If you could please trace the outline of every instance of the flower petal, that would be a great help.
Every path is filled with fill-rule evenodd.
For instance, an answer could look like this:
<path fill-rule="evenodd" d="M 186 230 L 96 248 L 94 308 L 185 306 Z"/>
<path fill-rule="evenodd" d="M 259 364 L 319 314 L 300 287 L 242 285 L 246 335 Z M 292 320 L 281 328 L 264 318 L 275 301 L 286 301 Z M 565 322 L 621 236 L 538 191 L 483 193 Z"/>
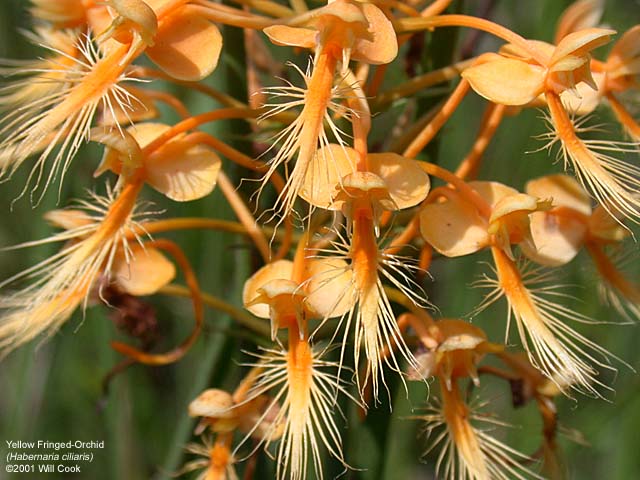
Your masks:
<path fill-rule="evenodd" d="M 363 12 L 369 23 L 369 31 L 373 36 L 372 40 L 362 38 L 358 38 L 355 42 L 351 58 L 358 61 L 362 61 L 371 64 L 387 64 L 394 60 L 398 52 L 398 44 L 396 35 L 392 24 L 382 11 L 381 9 L 370 3 L 362 3 Z"/>
<path fill-rule="evenodd" d="M 538 207 L 538 199 L 530 195 L 519 193 L 514 193 L 516 194 L 506 196 L 500 199 L 493 207 L 490 219 L 490 223 L 500 220 L 502 218 L 517 212 L 530 212 L 535 211 Z"/>
<path fill-rule="evenodd" d="M 499 201 L 508 196 L 517 194 L 518 191 L 510 187 L 498 182 L 484 181 L 475 181 L 467 183 L 472 188 L 493 208 Z"/>
<path fill-rule="evenodd" d="M 570 5 L 563 13 L 559 21 L 556 29 L 555 42 L 556 44 L 569 34 L 580 30 L 595 27 L 600 23 L 604 10 L 604 0 L 579 0 Z"/>
<path fill-rule="evenodd" d="M 489 236 L 487 232 L 487 225 L 474 206 L 464 200 L 457 193 L 451 192 L 452 199 L 447 199 L 443 202 L 427 204 L 420 214 L 420 230 L 423 237 L 430 244 L 440 253 L 448 257 L 457 257 L 477 252 L 489 243 Z"/>
<path fill-rule="evenodd" d="M 525 185 L 525 190 L 528 194 L 541 199 L 552 198 L 552 203 L 553 207 L 560 206 L 570 208 L 588 216 L 591 215 L 591 201 L 588 194 L 574 178 L 563 174 L 556 174 L 540 177 L 530 181 Z"/>
<path fill-rule="evenodd" d="M 140 36 L 147 45 L 153 45 L 155 36 L 158 30 L 158 21 L 154 11 L 144 0 L 110 0 L 109 5 L 118 15 L 120 19 L 125 19 L 128 31 L 130 29 L 136 30 Z M 126 41 L 131 41 L 130 34 L 124 37 L 129 37 Z M 118 36 L 116 31 L 116 37 Z"/>
<path fill-rule="evenodd" d="M 257 291 L 270 281 L 281 279 L 290 280 L 293 272 L 293 262 L 286 260 L 278 260 L 264 266 L 255 273 L 245 282 L 243 290 L 243 304 L 251 313 L 260 318 L 270 318 L 270 312 L 269 305 L 263 303 L 247 306 L 261 294 Z"/>
<path fill-rule="evenodd" d="M 542 92 L 544 84 L 544 69 L 519 60 L 500 57 L 485 63 L 468 68 L 462 72 L 462 76 L 470 82 L 471 86 L 478 94 L 495 103 L 517 106 L 526 104 L 533 100 Z"/>
<path fill-rule="evenodd" d="M 55 227 L 60 228 L 65 230 L 69 230 L 93 224 L 95 222 L 85 210 L 65 209 L 57 209 L 45 213 L 43 217 L 48 223 Z"/>
<path fill-rule="evenodd" d="M 352 283 L 352 271 L 344 260 L 333 258 L 321 258 L 309 262 L 308 272 L 309 280 L 305 287 L 308 294 L 305 304 L 320 318 L 329 318 L 342 316 L 354 306 Z"/>
<path fill-rule="evenodd" d="M 299 27 L 292 27 L 285 25 L 273 25 L 263 29 L 263 31 L 275 45 L 284 46 L 293 46 L 310 49 L 316 48 L 318 32 L 315 30 Z"/>
<path fill-rule="evenodd" d="M 228 392 L 218 389 L 207 389 L 189 404 L 188 411 L 190 416 L 195 417 L 230 418 L 235 417 L 235 412 L 231 411 L 235 405 L 232 397 Z"/>
<path fill-rule="evenodd" d="M 584 223 L 570 217 L 554 215 L 550 212 L 534 212 L 529 216 L 530 222 L 530 229 L 533 242 L 521 242 L 520 247 L 525 256 L 537 263 L 547 266 L 560 266 L 569 262 L 576 256 L 583 244 L 587 229 Z"/>
<path fill-rule="evenodd" d="M 523 60 L 529 63 L 537 63 L 535 59 L 531 56 L 530 52 L 514 44 L 505 44 L 499 48 L 499 54 L 505 57 Z M 539 40 L 527 40 L 527 42 L 546 57 L 551 58 L 555 49 L 555 45 Z"/>
<path fill-rule="evenodd" d="M 131 134 L 141 148 L 143 148 L 149 144 L 170 128 L 169 126 L 161 123 L 156 123 L 150 122 L 135 125 L 128 128 L 127 133 Z M 105 148 L 101 161 L 94 174 L 94 178 L 109 170 L 117 174 L 121 173 L 122 164 L 122 160 L 119 152 L 111 148 Z"/>
<path fill-rule="evenodd" d="M 598 106 L 602 99 L 602 89 L 605 79 L 605 73 L 594 73 L 592 76 L 593 80 L 598 88 L 594 89 L 588 83 L 582 82 L 578 83 L 574 88 L 565 90 L 560 94 L 562 102 L 566 110 L 577 116 L 584 116 L 594 111 Z"/>
<path fill-rule="evenodd" d="M 169 142 L 155 152 L 145 164 L 146 180 L 149 185 L 174 201 L 189 201 L 201 198 L 207 195 L 214 189 L 221 166 L 221 161 L 217 154 L 205 146 L 198 145 L 194 146 L 178 139 Z"/>
<path fill-rule="evenodd" d="M 617 32 L 613 30 L 597 28 L 588 28 L 570 34 L 563 38 L 557 46 L 550 60 L 550 65 L 553 67 L 564 59 L 569 56 L 577 57 L 586 56 L 592 50 L 609 42 L 611 36 Z M 561 70 L 567 70 L 565 67 Z"/>
<path fill-rule="evenodd" d="M 449 336 L 438 348 L 438 351 L 442 352 L 446 352 L 460 350 L 473 350 L 480 344 L 486 341 L 486 337 L 472 335 L 463 333 L 463 334 Z"/>
<path fill-rule="evenodd" d="M 612 216 L 603 206 L 599 205 L 594 210 L 589 220 L 589 234 L 592 236 L 604 241 L 613 242 L 619 242 L 631 235 L 629 231 L 621 222 L 622 218 Z"/>
<path fill-rule="evenodd" d="M 383 179 L 387 187 L 390 196 L 394 202 L 398 210 L 415 206 L 426 198 L 430 189 L 430 181 L 429 177 L 420 167 L 416 160 L 406 158 L 394 153 L 381 153 L 377 154 L 369 154 L 368 157 L 372 173 L 376 174 Z"/>
<path fill-rule="evenodd" d="M 608 73 L 614 78 L 625 75 L 640 75 L 640 25 L 636 25 L 624 33 L 622 37 L 616 42 L 612 49 L 607 61 L 607 66 L 610 72 Z"/>
<path fill-rule="evenodd" d="M 339 201 L 335 202 L 333 198 L 336 190 L 336 186 L 340 184 L 342 178 L 356 170 L 357 154 L 355 150 L 349 147 L 345 147 L 335 144 L 331 144 L 318 150 L 314 158 L 309 165 L 299 196 L 312 205 L 320 208 L 332 210 L 341 210 L 343 202 Z"/>
<path fill-rule="evenodd" d="M 167 17 L 161 22 L 154 46 L 146 48 L 146 53 L 153 62 L 173 78 L 186 81 L 198 81 L 206 77 L 216 68 L 222 47 L 222 37 L 216 25 L 194 13 L 184 9 Z"/>
<path fill-rule="evenodd" d="M 156 190 L 175 201 L 189 201 L 204 197 L 212 191 L 216 184 L 217 177 L 221 167 L 221 160 L 215 152 L 204 146 L 183 142 L 184 135 L 179 135 L 170 140 L 145 160 L 145 181 Z M 135 125 L 127 129 L 142 149 L 169 129 L 168 125 L 150 122 Z M 107 170 L 119 173 L 121 168 L 121 162 L 118 152 L 112 149 L 107 149 L 95 174 L 96 176 Z"/>
<path fill-rule="evenodd" d="M 176 272 L 174 264 L 167 259 L 160 251 L 154 248 L 146 247 L 136 245 L 131 248 L 131 257 L 128 262 L 123 253 L 117 257 L 112 268 L 113 275 L 115 282 L 123 291 L 136 296 L 150 295 L 156 292 L 162 287 L 168 284 L 175 276 Z"/>

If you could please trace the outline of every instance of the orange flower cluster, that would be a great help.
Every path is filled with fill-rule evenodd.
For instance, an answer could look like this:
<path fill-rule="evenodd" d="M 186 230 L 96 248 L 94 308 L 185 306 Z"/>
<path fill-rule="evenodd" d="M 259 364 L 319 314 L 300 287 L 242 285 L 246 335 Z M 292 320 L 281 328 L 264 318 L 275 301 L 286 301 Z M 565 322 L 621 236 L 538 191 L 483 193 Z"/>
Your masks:
<path fill-rule="evenodd" d="M 595 265 L 608 301 L 622 318 L 640 319 L 640 285 L 615 260 L 640 218 L 640 168 L 623 157 L 638 154 L 640 127 L 623 100 L 640 86 L 640 24 L 618 37 L 613 29 L 599 27 L 604 1 L 578 0 L 560 17 L 554 44 L 523 37 L 506 27 L 479 17 L 445 13 L 452 1 L 332 0 L 314 9 L 301 0 L 289 6 L 268 0 L 241 1 L 242 9 L 207 0 L 31 0 L 35 29 L 28 37 L 46 51 L 39 60 L 8 63 L 2 73 L 19 77 L 0 92 L 0 175 L 6 179 L 31 164 L 23 192 L 36 204 L 50 184 L 63 182 L 79 149 L 86 141 L 102 144 L 105 151 L 94 172 L 117 179 L 104 195 L 93 193 L 69 208 L 49 212 L 45 219 L 61 232 L 13 248 L 60 242 L 60 252 L 1 283 L 2 289 L 21 287 L 0 297 L 0 353 L 5 354 L 31 340 L 53 334 L 78 310 L 112 290 L 136 297 L 179 291 L 172 282 L 180 270 L 193 304 L 194 327 L 190 335 L 169 352 L 157 353 L 114 342 L 112 347 L 133 362 L 159 366 L 178 361 L 199 338 L 205 305 L 225 310 L 263 339 L 262 349 L 251 355 L 248 372 L 233 393 L 212 387 L 192 401 L 188 414 L 201 419 L 196 434 L 205 434 L 203 444 L 191 444 L 187 450 L 204 458 L 187 463 L 183 471 L 201 470 L 200 479 L 237 479 L 236 465 L 263 449 L 275 457 L 277 479 L 323 478 L 326 456 L 352 469 L 344 454 L 339 406 L 353 401 L 363 414 L 389 395 L 390 374 L 423 386 L 431 404 L 421 419 L 429 436 L 427 451 L 440 448 L 436 468 L 440 478 L 473 480 L 554 477 L 558 475 L 555 396 L 583 393 L 600 398 L 610 387 L 600 375 L 615 357 L 572 325 L 593 320 L 567 306 L 552 273 L 585 250 Z M 503 118 L 531 107 L 542 109 L 550 130 L 543 138 L 551 149 L 555 144 L 569 174 L 553 174 L 530 180 L 523 191 L 490 179 L 479 179 L 484 152 Z M 241 232 L 249 237 L 264 263 L 247 279 L 237 308 L 202 291 L 193 268 L 177 242 L 156 237 L 166 232 L 198 228 Z M 489 33 L 505 43 L 494 52 L 484 53 L 380 92 L 385 77 L 406 54 L 403 47 L 414 33 L 459 26 Z M 480 425 L 499 422 L 481 413 L 460 387 L 463 381 L 478 386 L 483 373 L 515 384 L 514 403 L 536 402 L 543 421 L 543 444 L 537 459 L 514 450 Z M 463 319 L 438 318 L 420 283 L 434 256 L 449 258 L 483 253 L 491 253 L 490 271 L 476 285 L 490 288 L 473 324 Z M 454 172 L 419 157 L 471 91 L 488 100 L 487 112 L 471 152 Z M 456 82 L 450 96 L 387 148 L 373 143 L 371 132 L 381 128 L 374 114 L 435 84 Z M 249 104 L 200 82 L 215 73 L 224 51 L 220 25 L 244 30 L 256 49 L 247 53 L 247 73 L 254 88 Z M 159 218 L 139 200 L 149 186 L 173 202 L 197 201 L 218 187 L 237 216 L 237 223 L 210 218 Z M 259 138 L 269 138 L 262 151 L 240 151 L 200 128 L 212 122 L 244 118 Z M 609 105 L 630 140 L 590 139 L 587 115 L 597 115 L 600 104 Z M 219 100 L 221 108 L 193 115 L 177 96 L 153 87 L 158 78 Z M 481 311 L 504 296 L 505 344 L 488 340 Z M 289 64 L 302 79 L 289 81 L 273 78 L 286 70 L 271 57 L 309 51 L 307 67 Z M 232 163 L 248 177 L 262 176 L 250 204 L 241 193 Z M 181 120 L 161 120 L 160 103 L 166 104 Z M 516 348 L 507 343 L 512 318 L 520 340 Z M 597 48 L 615 41 L 606 60 L 598 60 Z M 427 388 L 433 377 L 438 388 Z"/>

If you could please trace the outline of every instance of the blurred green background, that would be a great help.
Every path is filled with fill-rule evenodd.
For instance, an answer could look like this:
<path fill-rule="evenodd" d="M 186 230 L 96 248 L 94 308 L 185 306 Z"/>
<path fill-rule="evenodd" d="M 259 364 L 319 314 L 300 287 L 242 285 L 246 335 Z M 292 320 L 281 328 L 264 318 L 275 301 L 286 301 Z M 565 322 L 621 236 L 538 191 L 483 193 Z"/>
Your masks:
<path fill-rule="evenodd" d="M 186 416 L 186 405 L 203 389 L 213 386 L 232 389 L 244 369 L 237 363 L 246 359 L 239 349 L 255 350 L 249 333 L 235 326 L 227 316 L 208 309 L 204 334 L 189 354 L 176 365 L 154 368 L 134 366 L 115 378 L 107 395 L 102 395 L 102 379 L 120 358 L 108 347 L 111 339 L 129 340 L 116 330 L 105 307 L 95 307 L 76 315 L 51 339 L 23 347 L 0 362 L 0 451 L 4 468 L 7 440 L 105 440 L 105 450 L 95 451 L 93 463 L 83 465 L 83 473 L 70 476 L 52 474 L 42 478 L 115 479 L 166 479 L 186 461 L 182 447 L 192 439 L 193 421 Z M 608 401 L 584 398 L 558 400 L 562 425 L 581 432 L 589 447 L 559 437 L 570 469 L 570 478 L 621 480 L 640 478 L 638 443 L 640 428 L 640 379 L 633 370 L 618 363 L 619 373 L 606 379 L 616 390 L 606 394 Z M 416 421 L 406 419 L 425 403 L 424 385 L 410 385 L 408 399 L 402 386 L 393 383 L 393 414 L 390 418 L 388 404 L 373 410 L 362 424 L 351 406 L 346 411 L 349 427 L 345 432 L 345 455 L 350 465 L 360 470 L 348 471 L 344 477 L 383 480 L 433 478 L 433 456 L 424 465 L 416 461 L 426 446 Z M 40 219 L 45 211 L 68 204 L 68 199 L 81 197 L 88 187 L 104 193 L 104 179 L 92 180 L 101 150 L 88 146 L 74 162 L 59 195 L 52 187 L 41 204 L 33 209 L 26 197 L 9 206 L 23 186 L 27 171 L 23 168 L 10 182 L 0 185 L 0 205 L 5 206 L 0 227 L 0 247 L 48 236 L 52 230 Z M 178 241 L 195 267 L 203 289 L 238 306 L 242 285 L 256 261 L 246 238 L 209 232 L 183 232 L 167 236 Z M 545 132 L 539 111 L 527 111 L 515 118 L 507 118 L 487 151 L 481 178 L 499 180 L 520 189 L 529 178 L 563 169 L 543 152 L 524 154 L 542 146 L 533 136 Z M 444 317 L 464 316 L 481 301 L 483 292 L 468 287 L 486 267 L 476 257 L 435 262 L 425 288 Z M 503 0 L 497 2 L 491 17 L 527 37 L 551 40 L 557 16 L 571 2 L 555 0 Z M 523 452 L 533 452 L 539 439 L 539 419 L 531 407 L 513 411 L 507 385 L 484 381 L 478 395 L 490 401 L 489 410 L 517 427 L 495 433 Z M 471 146 L 484 106 L 480 98 L 471 94 L 443 131 L 430 159 L 453 168 Z M 40 54 L 17 31 L 30 26 L 26 0 L 0 1 L 0 58 L 31 58 Z M 598 306 L 595 293 L 596 278 L 583 255 L 563 271 L 564 283 L 576 285 L 572 308 L 607 322 L 616 322 L 614 311 Z M 242 70 L 242 35 L 235 29 L 225 29 L 225 50 L 219 67 L 205 83 L 245 99 L 246 85 Z M 637 326 L 604 325 L 576 328 L 629 363 L 636 370 L 640 369 L 640 335 Z M 187 335 L 193 323 L 190 302 L 159 297 L 150 298 L 159 318 L 159 350 L 174 345 Z M 164 216 L 204 216 L 233 219 L 218 191 L 205 199 L 187 204 L 170 203 L 146 191 L 145 196 L 166 210 Z M 0 253 L 1 278 L 5 278 L 49 256 L 54 248 L 45 247 Z M 640 3 L 635 0 L 609 0 L 603 21 L 621 32 L 640 20 Z M 440 62 L 449 56 L 455 41 L 465 42 L 450 30 L 427 36 L 426 64 Z M 494 341 L 503 341 L 506 306 L 501 302 L 474 319 Z M 207 131 L 246 150 L 248 142 L 241 142 L 247 128 L 237 121 L 205 127 Z M 153 86 L 177 93 L 195 114 L 218 107 L 214 101 L 160 82 Z M 389 114 L 374 118 L 374 131 L 384 135 L 389 121 L 403 105 L 396 105 Z M 273 471 L 263 457 L 258 463 L 256 478 L 273 478 Z M 477 52 L 498 45 L 494 40 L 481 36 Z M 463 11 L 474 12 L 482 1 L 459 3 Z M 327 479 L 341 473 L 341 468 L 328 462 Z M 40 478 L 36 476 L 0 473 L 0 478 Z M 171 111 L 163 111 L 166 121 L 175 121 Z"/>

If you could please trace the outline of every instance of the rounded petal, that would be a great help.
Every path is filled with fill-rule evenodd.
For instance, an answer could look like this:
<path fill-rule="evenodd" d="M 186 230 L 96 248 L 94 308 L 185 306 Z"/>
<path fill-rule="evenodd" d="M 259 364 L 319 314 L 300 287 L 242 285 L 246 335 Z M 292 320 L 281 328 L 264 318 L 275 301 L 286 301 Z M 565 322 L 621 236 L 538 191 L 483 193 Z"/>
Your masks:
<path fill-rule="evenodd" d="M 350 0 L 335 0 L 322 7 L 309 11 L 305 14 L 300 16 L 300 23 L 311 26 L 319 29 L 328 24 L 334 23 L 337 30 L 341 31 L 346 27 L 354 30 L 360 30 L 366 27 L 367 19 L 364 14 L 362 3 Z"/>
<path fill-rule="evenodd" d="M 309 165 L 299 196 L 312 205 L 325 209 L 340 210 L 343 202 L 334 202 L 333 198 L 336 192 L 336 188 L 340 183 L 342 178 L 356 170 L 357 154 L 355 150 L 349 147 L 345 147 L 335 144 L 331 144 L 318 150 L 314 158 Z"/>
<path fill-rule="evenodd" d="M 165 132 L 171 128 L 170 126 L 162 123 L 154 122 L 145 123 L 137 124 L 127 129 L 127 130 L 136 140 L 141 148 L 144 148 Z"/>
<path fill-rule="evenodd" d="M 490 224 L 501 218 L 516 212 L 530 212 L 535 211 L 538 207 L 538 199 L 530 195 L 519 193 L 514 193 L 516 194 L 506 196 L 502 198 L 494 205 L 490 219 Z"/>
<path fill-rule="evenodd" d="M 259 295 L 258 299 L 264 299 L 264 303 L 270 304 L 279 297 L 304 297 L 304 293 L 300 290 L 300 286 L 295 282 L 289 279 L 278 278 L 270 280 L 257 289 Z M 255 299 L 250 302 L 255 303 Z"/>
<path fill-rule="evenodd" d="M 176 201 L 189 201 L 204 197 L 212 191 L 215 186 L 222 163 L 218 155 L 207 147 L 183 142 L 184 135 L 180 135 L 173 138 L 149 157 L 145 159 L 145 180 L 149 185 L 169 198 Z M 149 122 L 135 125 L 126 130 L 134 137 L 140 147 L 144 148 L 170 128 L 167 124 Z M 120 161 L 118 152 L 111 149 L 106 149 L 101 163 L 96 172 L 96 176 L 108 169 L 118 173 L 120 170 Z"/>
<path fill-rule="evenodd" d="M 174 1 L 175 0 L 144 0 L 153 10 L 153 11 L 157 13 L 158 12 L 167 5 Z"/>
<path fill-rule="evenodd" d="M 394 202 L 397 209 L 402 209 L 412 207 L 423 201 L 428 195 L 430 188 L 430 181 L 429 177 L 420 167 L 416 160 L 406 158 L 394 153 L 381 153 L 379 154 L 370 154 L 368 158 L 370 162 L 371 171 L 383 179 L 387 187 L 390 196 Z"/>
<path fill-rule="evenodd" d="M 353 274 L 351 269 L 344 260 L 333 258 L 313 259 L 309 264 L 308 272 L 309 280 L 304 289 L 308 292 L 306 304 L 319 318 L 329 318 L 342 316 L 354 306 L 352 279 Z"/>
<path fill-rule="evenodd" d="M 601 20 L 604 10 L 604 0 L 578 0 L 569 6 L 563 13 L 556 28 L 555 43 L 559 43 L 564 37 L 571 33 L 584 29 L 596 27 Z"/>
<path fill-rule="evenodd" d="M 515 106 L 527 104 L 536 98 L 543 90 L 545 73 L 543 68 L 516 59 L 500 57 L 485 63 L 468 68 L 462 72 L 462 76 L 468 81 L 476 93 L 495 103 Z"/>
<path fill-rule="evenodd" d="M 569 56 L 577 57 L 586 55 L 592 50 L 609 42 L 611 36 L 615 34 L 615 30 L 596 28 L 590 28 L 571 33 L 564 37 L 557 46 L 550 61 L 550 65 L 552 66 Z"/>
<path fill-rule="evenodd" d="M 486 337 L 463 333 L 456 335 L 452 335 L 448 337 L 442 342 L 438 348 L 439 352 L 453 351 L 458 350 L 473 350 L 480 344 L 486 341 Z"/>
<path fill-rule="evenodd" d="M 568 55 L 560 59 L 550 67 L 550 72 L 569 72 L 577 70 L 582 67 L 590 61 L 590 56 L 584 55 L 580 56 L 572 55 Z"/>
<path fill-rule="evenodd" d="M 364 14 L 369 23 L 369 31 L 373 37 L 371 40 L 362 38 L 357 39 L 354 46 L 351 58 L 358 61 L 362 61 L 371 64 L 387 64 L 394 60 L 398 52 L 398 44 L 396 35 L 392 24 L 382 11 L 377 7 L 369 2 L 362 5 Z"/>
<path fill-rule="evenodd" d="M 232 397 L 228 392 L 218 389 L 207 389 L 190 403 L 188 409 L 189 415 L 193 417 L 231 418 L 236 415 L 232 410 L 234 403 Z"/>
<path fill-rule="evenodd" d="M 222 162 L 216 153 L 204 146 L 197 145 L 193 146 L 178 139 L 169 142 L 150 157 L 149 161 L 145 163 L 146 180 L 148 184 L 169 198 L 176 201 L 189 201 L 201 198 L 209 194 L 215 186 Z"/>
<path fill-rule="evenodd" d="M 245 282 L 243 290 L 243 303 L 250 312 L 260 318 L 269 318 L 270 314 L 269 309 L 269 305 L 262 303 L 248 306 L 253 300 L 260 296 L 259 290 L 266 284 L 271 281 L 281 279 L 290 280 L 293 272 L 293 262 L 286 260 L 278 260 L 264 266 L 255 273 Z"/>
<path fill-rule="evenodd" d="M 609 74 L 615 78 L 624 75 L 636 75 L 640 74 L 640 25 L 637 25 L 626 31 L 613 47 L 607 61 L 607 66 L 610 71 Z"/>
<path fill-rule="evenodd" d="M 356 171 L 345 176 L 342 180 L 342 190 L 343 194 L 338 196 L 344 197 L 344 200 L 367 197 L 371 199 L 381 200 L 385 200 L 389 201 L 389 192 L 385 181 L 378 175 L 370 171 Z"/>
<path fill-rule="evenodd" d="M 110 0 L 109 4 L 118 14 L 122 18 L 126 19 L 128 24 L 133 26 L 147 45 L 153 45 L 155 36 L 158 30 L 158 21 L 154 11 L 144 0 Z"/>
<path fill-rule="evenodd" d="M 183 9 L 166 18 L 161 24 L 155 40 L 155 46 L 146 48 L 146 53 L 154 63 L 173 78 L 186 81 L 198 81 L 206 77 L 216 68 L 222 46 L 222 37 L 216 25 L 198 15 L 187 10 Z"/>
<path fill-rule="evenodd" d="M 475 346 L 469 346 L 465 347 L 463 343 L 477 344 L 487 340 L 486 333 L 479 327 L 463 320 L 451 318 L 444 318 L 435 323 L 433 329 L 433 333 L 439 343 L 438 350 L 443 350 L 442 346 L 446 344 L 448 339 L 453 338 L 457 339 L 444 348 L 444 350 L 453 350 L 453 344 L 459 344 L 459 349 L 466 348 L 475 348 Z M 465 338 L 474 339 L 467 342 L 460 340 Z"/>
<path fill-rule="evenodd" d="M 175 277 L 176 271 L 174 264 L 167 259 L 160 251 L 154 248 L 144 247 L 136 245 L 131 248 L 131 256 L 128 262 L 123 254 L 119 255 L 116 259 L 112 268 L 112 272 L 115 283 L 124 291 L 135 296 L 151 295 L 170 282 Z"/>
<path fill-rule="evenodd" d="M 530 195 L 543 199 L 552 198 L 552 203 L 553 207 L 561 206 L 573 209 L 585 215 L 591 215 L 591 201 L 589 195 L 573 177 L 562 174 L 556 174 L 537 178 L 528 182 L 525 187 L 525 191 Z"/>
<path fill-rule="evenodd" d="M 285 25 L 275 25 L 264 28 L 263 31 L 275 45 L 284 46 L 295 46 L 310 49 L 315 49 L 317 42 L 318 31 L 300 27 L 292 27 Z"/>
<path fill-rule="evenodd" d="M 472 188 L 493 208 L 501 200 L 505 197 L 510 195 L 514 195 L 519 192 L 513 188 L 498 182 L 486 181 L 474 181 L 467 184 Z"/>
<path fill-rule="evenodd" d="M 462 199 L 453 197 L 455 200 L 447 199 L 443 202 L 429 204 L 424 207 L 420 214 L 420 230 L 423 237 L 430 244 L 440 253 L 448 257 L 455 257 L 475 253 L 490 243 L 487 231 L 487 225 L 475 207 Z"/>
<path fill-rule="evenodd" d="M 549 212 L 535 212 L 530 215 L 530 229 L 533 242 L 521 242 L 520 247 L 525 256 L 539 264 L 547 266 L 561 266 L 571 261 L 578 253 L 584 241 L 587 229 L 584 223 L 570 217 L 555 215 Z"/>

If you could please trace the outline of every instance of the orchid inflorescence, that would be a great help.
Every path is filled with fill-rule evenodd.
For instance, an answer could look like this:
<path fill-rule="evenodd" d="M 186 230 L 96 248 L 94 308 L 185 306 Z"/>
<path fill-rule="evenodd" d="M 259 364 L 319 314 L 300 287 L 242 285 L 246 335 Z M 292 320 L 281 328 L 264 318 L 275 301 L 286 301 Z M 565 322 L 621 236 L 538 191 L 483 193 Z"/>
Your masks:
<path fill-rule="evenodd" d="M 44 49 L 37 61 L 5 61 L 2 71 L 9 79 L 0 96 L 0 175 L 7 181 L 19 170 L 30 171 L 20 194 L 37 206 L 48 188 L 61 188 L 79 150 L 87 141 L 103 145 L 102 158 L 95 163 L 95 175 L 116 178 L 103 195 L 93 191 L 67 208 L 47 212 L 45 219 L 60 232 L 10 249 L 60 242 L 59 252 L 1 283 L 0 352 L 4 355 L 30 341 L 54 334 L 78 310 L 117 299 L 183 292 L 192 299 L 194 324 L 191 334 L 172 350 L 161 353 L 115 341 L 111 346 L 132 364 L 164 365 L 179 361 L 197 340 L 204 326 L 204 306 L 223 309 L 262 340 L 235 358 L 247 371 L 233 392 L 212 386 L 192 401 L 187 414 L 200 419 L 195 432 L 203 438 L 186 449 L 202 458 L 188 462 L 182 472 L 198 471 L 202 479 L 237 479 L 243 463 L 265 452 L 275 460 L 276 478 L 323 478 L 328 456 L 348 470 L 357 469 L 343 453 L 344 416 L 340 406 L 354 404 L 362 415 L 390 399 L 392 382 L 422 386 L 429 404 L 411 417 L 424 423 L 426 449 L 440 479 L 558 478 L 563 475 L 557 443 L 556 397 L 606 397 L 612 388 L 602 373 L 625 363 L 581 331 L 580 323 L 598 323 L 566 304 L 567 293 L 556 283 L 557 271 L 584 251 L 591 258 L 606 300 L 622 321 L 640 319 L 640 286 L 621 265 L 624 249 L 634 249 L 632 228 L 640 222 L 640 167 L 636 166 L 640 128 L 626 100 L 640 87 L 640 24 L 623 33 L 600 26 L 604 0 L 577 0 L 560 17 L 553 43 L 529 39 L 485 18 L 452 13 L 452 1 L 331 0 L 325 5 L 243 0 L 232 6 L 205 0 L 30 0 L 35 27 L 27 38 Z M 224 301 L 203 292 L 195 269 L 177 242 L 160 236 L 186 228 L 229 231 L 246 235 L 261 258 L 238 297 Z M 532 107 L 543 111 L 541 150 L 555 151 L 567 170 L 528 180 L 523 190 L 482 176 L 484 153 L 503 120 Z M 503 42 L 497 49 L 433 70 L 389 88 L 384 78 L 411 56 L 406 48 L 421 32 L 458 26 L 490 34 Z M 487 294 L 470 319 L 440 318 L 436 299 L 428 299 L 422 283 L 433 262 L 485 252 L 490 259 L 482 277 L 473 283 Z M 479 386 L 481 374 L 510 382 L 515 406 L 535 403 L 543 421 L 542 446 L 530 456 L 497 439 L 489 401 L 475 401 L 463 385 Z M 452 171 L 423 153 L 472 91 L 487 100 L 486 112 L 472 150 Z M 213 75 L 225 52 L 220 26 L 244 30 L 247 44 L 246 73 L 250 80 L 246 99 L 237 99 L 202 82 Z M 200 199 L 219 189 L 239 221 L 214 218 L 168 218 L 141 199 L 150 187 L 175 203 Z M 212 122 L 244 119 L 255 140 L 242 150 L 201 129 Z M 215 99 L 221 107 L 193 115 L 177 95 L 155 88 L 158 79 Z M 626 134 L 617 140 L 593 136 L 601 106 L 608 106 Z M 448 97 L 429 110 L 416 113 L 415 96 L 434 86 L 452 84 Z M 491 321 L 505 324 L 505 338 L 490 340 L 483 328 Z M 483 310 L 504 297 L 507 306 L 500 319 L 489 318 Z M 398 105 L 404 109 L 395 127 L 377 114 Z M 274 57 L 287 55 L 304 63 L 278 63 Z M 180 271 L 188 288 L 170 284 Z M 371 133 L 380 131 L 390 138 L 373 142 Z M 179 121 L 161 120 L 168 108 Z M 612 42 L 606 58 L 597 49 Z"/>

